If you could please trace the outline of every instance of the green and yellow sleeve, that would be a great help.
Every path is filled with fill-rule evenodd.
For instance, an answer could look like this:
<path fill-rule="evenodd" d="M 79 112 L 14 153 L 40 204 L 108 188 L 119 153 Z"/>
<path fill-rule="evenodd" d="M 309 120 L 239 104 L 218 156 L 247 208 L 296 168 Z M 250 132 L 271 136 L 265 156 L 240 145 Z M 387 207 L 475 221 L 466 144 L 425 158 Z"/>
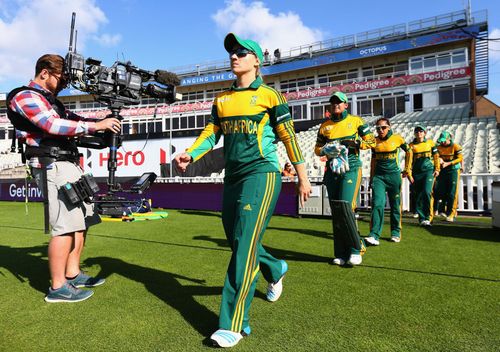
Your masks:
<path fill-rule="evenodd" d="M 193 158 L 193 162 L 197 161 L 210 151 L 211 151 L 218 142 L 220 138 L 221 134 L 219 122 L 216 105 L 213 105 L 211 117 L 208 122 L 206 126 L 199 136 L 190 148 L 185 151 Z"/>

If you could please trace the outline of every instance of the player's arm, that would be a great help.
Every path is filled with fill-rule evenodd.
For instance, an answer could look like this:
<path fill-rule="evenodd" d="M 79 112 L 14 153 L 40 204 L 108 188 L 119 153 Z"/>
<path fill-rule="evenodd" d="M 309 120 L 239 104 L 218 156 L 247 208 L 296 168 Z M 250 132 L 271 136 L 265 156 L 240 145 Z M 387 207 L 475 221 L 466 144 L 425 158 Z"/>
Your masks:
<path fill-rule="evenodd" d="M 215 103 L 212 108 L 212 115 L 204 129 L 195 141 L 192 146 L 188 148 L 185 152 L 177 154 L 174 159 L 177 169 L 181 172 L 185 172 L 189 164 L 200 159 L 207 153 L 212 150 L 220 138 L 221 134 L 218 115 L 217 114 L 217 108 Z"/>
<path fill-rule="evenodd" d="M 191 156 L 193 163 L 201 158 L 207 153 L 213 149 L 213 148 L 218 142 L 220 138 L 221 134 L 218 115 L 217 114 L 217 108 L 215 103 L 212 108 L 212 112 L 211 117 L 208 122 L 204 129 L 199 136 L 195 141 L 192 146 L 187 149 L 186 153 Z"/>
<path fill-rule="evenodd" d="M 431 150 L 434 166 L 434 176 L 438 176 L 440 172 L 441 166 L 439 160 L 439 153 L 437 148 L 433 142 L 431 142 Z"/>
<path fill-rule="evenodd" d="M 401 140 L 402 144 L 401 143 L 400 147 L 405 153 L 405 163 L 403 171 L 403 175 L 406 176 L 411 177 L 412 175 L 412 171 L 413 152 L 409 145 L 404 141 L 401 136 Z"/>
<path fill-rule="evenodd" d="M 374 148 L 376 145 L 376 140 L 374 135 L 369 126 L 361 120 L 361 124 L 358 128 L 358 134 L 361 138 L 359 148 L 363 150 Z"/>
<path fill-rule="evenodd" d="M 77 121 L 61 118 L 46 99 L 39 93 L 32 91 L 21 91 L 11 100 L 11 108 L 23 116 L 36 126 L 51 135 L 72 136 L 94 133 L 100 126 L 93 122 Z"/>
<path fill-rule="evenodd" d="M 275 106 L 270 111 L 270 120 L 279 138 L 283 143 L 287 152 L 287 156 L 294 167 L 296 171 L 298 179 L 297 191 L 301 206 L 304 206 L 305 201 L 309 198 L 311 191 L 311 186 L 307 176 L 307 172 L 305 166 L 305 162 L 300 148 L 298 144 L 290 111 L 285 99 L 280 93 L 277 92 Z"/>
<path fill-rule="evenodd" d="M 451 165 L 455 165 L 461 163 L 462 163 L 463 159 L 462 147 L 457 144 L 454 144 L 455 148 L 454 153 L 454 158 L 450 163 Z"/>

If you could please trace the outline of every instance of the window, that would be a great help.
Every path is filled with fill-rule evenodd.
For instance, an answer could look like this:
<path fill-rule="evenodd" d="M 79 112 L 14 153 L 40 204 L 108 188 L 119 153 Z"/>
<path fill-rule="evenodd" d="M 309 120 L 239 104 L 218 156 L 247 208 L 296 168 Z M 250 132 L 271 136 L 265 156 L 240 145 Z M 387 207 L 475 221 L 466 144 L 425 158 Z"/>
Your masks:
<path fill-rule="evenodd" d="M 93 102 L 80 102 L 80 109 L 97 109 L 107 106 L 99 102 L 95 102 L 91 101 Z"/>
<path fill-rule="evenodd" d="M 328 105 L 321 105 L 315 104 L 317 105 L 311 105 L 311 119 L 313 120 L 317 120 L 324 119 L 325 117 L 325 109 L 327 109 Z"/>
<path fill-rule="evenodd" d="M 196 127 L 196 118 L 193 114 L 193 116 L 188 116 L 188 128 L 191 129 L 195 129 Z"/>
<path fill-rule="evenodd" d="M 206 92 L 206 100 L 213 100 L 217 95 L 219 93 L 225 90 L 221 88 L 220 89 L 216 89 L 208 90 Z"/>
<path fill-rule="evenodd" d="M 307 105 L 292 105 L 294 106 L 290 106 L 291 112 L 291 113 L 293 120 L 302 120 L 307 119 L 306 106 Z"/>
<path fill-rule="evenodd" d="M 399 91 L 397 92 L 378 94 L 373 94 L 369 96 L 357 96 L 357 113 L 361 116 L 383 116 L 387 118 L 391 118 L 398 113 L 405 112 L 405 103 L 404 92 Z"/>
<path fill-rule="evenodd" d="M 439 89 L 439 105 L 463 103 L 469 102 L 470 98 L 470 94 L 469 87 L 464 85 L 452 87 L 443 87 Z"/>
<path fill-rule="evenodd" d="M 289 80 L 285 80 L 280 83 L 281 90 L 284 91 L 295 91 L 308 86 L 314 86 L 314 77 L 312 76 L 310 77 L 302 78 Z"/>
<path fill-rule="evenodd" d="M 457 50 L 452 53 L 452 56 L 453 64 L 461 63 L 465 63 L 466 59 L 465 54 L 465 50 Z"/>
<path fill-rule="evenodd" d="M 454 94 L 454 102 L 457 103 L 469 102 L 470 98 L 469 88 L 468 86 L 464 86 L 462 87 L 455 87 Z"/>
<path fill-rule="evenodd" d="M 411 62 L 410 66 L 412 70 L 421 70 L 422 68 L 422 58 L 414 58 L 416 59 L 412 59 Z"/>
<path fill-rule="evenodd" d="M 200 91 L 196 92 L 185 92 L 181 94 L 183 94 L 182 101 L 204 101 L 204 93 L 203 91 Z"/>
<path fill-rule="evenodd" d="M 431 69 L 435 67 L 436 65 L 436 60 L 435 56 L 430 56 L 432 57 L 425 57 L 423 61 L 424 70 L 425 69 Z"/>
<path fill-rule="evenodd" d="M 467 48 L 462 48 L 451 51 L 440 52 L 417 57 L 410 58 L 411 74 L 415 74 L 425 72 L 455 68 L 466 66 L 467 56 Z"/>

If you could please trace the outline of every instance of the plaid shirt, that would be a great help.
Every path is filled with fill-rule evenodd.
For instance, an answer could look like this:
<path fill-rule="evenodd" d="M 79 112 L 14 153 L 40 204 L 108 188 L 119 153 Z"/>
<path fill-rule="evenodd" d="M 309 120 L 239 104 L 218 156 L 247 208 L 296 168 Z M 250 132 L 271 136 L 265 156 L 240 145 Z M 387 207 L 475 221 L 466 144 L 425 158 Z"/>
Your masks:
<path fill-rule="evenodd" d="M 36 132 L 29 132 L 16 130 L 16 137 L 29 146 L 39 146 L 42 138 L 49 135 L 70 136 L 75 136 L 95 133 L 95 122 L 91 122 L 83 121 L 84 117 L 75 114 L 66 109 L 67 119 L 61 118 L 44 96 L 37 92 L 29 90 L 19 91 L 12 99 L 9 108 L 25 117 L 38 127 L 44 131 L 44 134 Z M 41 166 L 37 158 L 30 159 L 30 166 L 37 167 Z M 43 88 L 31 80 L 28 86 L 40 90 L 46 90 Z"/>

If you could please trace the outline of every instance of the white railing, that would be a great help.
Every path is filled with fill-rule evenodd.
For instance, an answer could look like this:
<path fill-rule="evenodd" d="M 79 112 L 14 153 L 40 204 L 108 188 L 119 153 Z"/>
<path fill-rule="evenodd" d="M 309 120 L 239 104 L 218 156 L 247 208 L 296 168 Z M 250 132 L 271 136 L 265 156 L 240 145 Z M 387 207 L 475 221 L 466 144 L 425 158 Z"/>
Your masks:
<path fill-rule="evenodd" d="M 500 181 L 500 174 L 462 174 L 460 179 L 457 210 L 460 212 L 475 213 L 491 212 L 492 208 L 492 182 L 496 181 Z M 363 209 L 368 209 L 371 205 L 371 192 L 368 187 L 369 181 L 369 177 L 364 177 L 361 184 L 361 188 L 358 203 L 359 207 Z M 410 185 L 407 179 L 403 179 L 402 194 L 403 211 L 410 211 Z"/>
<path fill-rule="evenodd" d="M 462 174 L 460 178 L 458 205 L 457 210 L 462 213 L 480 213 L 491 212 L 492 208 L 492 183 L 495 181 L 500 181 L 500 174 Z M 306 203 L 307 212 L 299 212 L 300 214 L 319 215 L 329 215 L 328 202 L 326 198 L 325 186 L 321 185 L 322 177 L 313 177 L 309 179 L 314 185 L 315 190 L 314 194 L 321 199 L 312 200 L 317 206 L 309 207 Z M 161 183 L 223 183 L 223 177 L 172 177 L 168 178 L 159 178 L 154 182 Z M 369 177 L 363 177 L 359 194 L 358 203 L 358 208 L 366 210 L 370 209 L 371 205 L 371 191 L 368 186 L 369 184 Z M 402 188 L 402 205 L 404 211 L 410 211 L 410 185 L 407 179 L 404 178 Z M 289 178 L 284 177 L 282 182 L 295 182 Z M 312 211 L 309 209 L 318 209 Z M 316 204 L 324 204 L 320 206 Z"/>
<path fill-rule="evenodd" d="M 405 23 L 372 30 L 350 35 L 307 44 L 288 49 L 280 49 L 281 53 L 280 60 L 285 60 L 303 55 L 308 55 L 325 51 L 360 45 L 366 45 L 370 43 L 400 37 L 408 36 L 414 33 L 420 33 L 428 31 L 435 31 L 442 28 L 452 28 L 460 26 L 487 22 L 487 10 L 481 10 L 473 13 L 469 20 L 465 10 L 460 10 L 454 12 Z M 211 72 L 223 71 L 228 70 L 230 61 L 226 59 L 202 63 L 185 65 L 171 68 L 169 70 L 181 75 L 195 74 L 199 75 Z"/>

